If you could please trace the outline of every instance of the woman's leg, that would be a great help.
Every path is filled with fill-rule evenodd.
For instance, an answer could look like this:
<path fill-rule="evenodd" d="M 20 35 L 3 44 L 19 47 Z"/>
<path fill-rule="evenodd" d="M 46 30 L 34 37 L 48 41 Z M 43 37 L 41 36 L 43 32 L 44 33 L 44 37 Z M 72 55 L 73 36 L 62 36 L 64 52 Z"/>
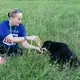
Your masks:
<path fill-rule="evenodd" d="M 6 53 L 5 55 L 5 49 L 4 45 L 0 43 L 0 64 L 3 64 L 6 60 L 5 61 L 5 57 Z"/>

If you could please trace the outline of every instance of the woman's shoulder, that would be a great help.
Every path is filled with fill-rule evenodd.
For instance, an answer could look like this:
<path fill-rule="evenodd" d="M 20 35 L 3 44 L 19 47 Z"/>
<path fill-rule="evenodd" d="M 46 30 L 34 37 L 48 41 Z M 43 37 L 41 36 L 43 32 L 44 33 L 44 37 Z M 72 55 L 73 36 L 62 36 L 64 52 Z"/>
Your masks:
<path fill-rule="evenodd" d="M 0 25 L 5 24 L 9 24 L 9 20 L 4 20 L 0 22 Z"/>
<path fill-rule="evenodd" d="M 26 31 L 25 25 L 21 23 L 22 24 L 18 24 L 20 25 L 16 28 L 19 29 L 21 31 Z"/>
<path fill-rule="evenodd" d="M 20 23 L 19 26 L 24 27 L 24 24 Z"/>
<path fill-rule="evenodd" d="M 25 29 L 25 25 L 21 23 L 20 23 L 18 27 L 20 29 Z"/>
<path fill-rule="evenodd" d="M 5 21 L 1 21 L 0 24 L 0 32 L 2 30 L 3 31 L 7 30 L 9 23 L 8 25 L 8 20 L 3 20 Z"/>

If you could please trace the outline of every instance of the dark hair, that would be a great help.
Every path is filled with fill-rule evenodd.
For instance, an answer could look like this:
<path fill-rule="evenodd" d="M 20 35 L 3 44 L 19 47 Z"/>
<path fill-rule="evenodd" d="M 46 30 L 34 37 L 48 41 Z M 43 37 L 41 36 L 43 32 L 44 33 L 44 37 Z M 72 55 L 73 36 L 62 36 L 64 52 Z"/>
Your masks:
<path fill-rule="evenodd" d="M 8 14 L 9 19 L 11 17 L 15 17 L 15 14 L 18 13 L 22 13 L 22 10 L 17 8 L 13 8 L 15 9 L 12 9 Z"/>

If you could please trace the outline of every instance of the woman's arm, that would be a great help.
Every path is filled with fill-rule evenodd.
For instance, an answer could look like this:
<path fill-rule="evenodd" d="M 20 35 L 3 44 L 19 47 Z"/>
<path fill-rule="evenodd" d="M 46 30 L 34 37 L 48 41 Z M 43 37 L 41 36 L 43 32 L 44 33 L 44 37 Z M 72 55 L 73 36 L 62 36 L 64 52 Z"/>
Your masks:
<path fill-rule="evenodd" d="M 37 36 L 31 36 L 19 37 L 13 37 L 12 34 L 9 34 L 4 40 L 7 42 L 20 42 L 28 40 L 36 40 L 37 38 Z"/>
<path fill-rule="evenodd" d="M 28 40 L 36 40 L 36 36 L 30 36 L 26 37 L 29 39 L 26 40 L 25 37 L 13 37 L 11 34 L 9 35 L 4 39 L 6 43 L 7 42 L 21 42 L 22 46 L 25 48 L 30 49 L 34 49 L 39 51 L 42 52 L 40 49 L 40 47 L 38 47 L 31 45 L 26 41 Z"/>
<path fill-rule="evenodd" d="M 12 34 L 10 34 L 3 40 L 6 42 L 17 42 L 15 43 L 25 41 L 25 38 L 23 37 L 13 37 Z"/>
<path fill-rule="evenodd" d="M 40 48 L 32 45 L 27 42 L 28 41 L 23 41 L 22 44 L 23 47 L 29 49 L 35 49 L 40 51 Z"/>
<path fill-rule="evenodd" d="M 42 48 L 34 46 L 29 44 L 27 41 L 23 41 L 22 44 L 23 47 L 29 49 L 33 49 L 37 50 L 42 53 L 43 53 L 43 50 L 40 49 Z"/>

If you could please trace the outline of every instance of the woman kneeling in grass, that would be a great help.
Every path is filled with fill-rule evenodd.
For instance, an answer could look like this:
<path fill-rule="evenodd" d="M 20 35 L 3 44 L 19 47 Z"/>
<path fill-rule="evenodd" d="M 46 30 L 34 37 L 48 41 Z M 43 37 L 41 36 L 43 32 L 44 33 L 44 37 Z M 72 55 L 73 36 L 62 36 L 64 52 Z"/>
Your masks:
<path fill-rule="evenodd" d="M 19 47 L 18 43 L 21 43 L 24 48 L 28 48 L 35 49 L 39 51 L 40 51 L 40 48 L 29 44 L 27 41 L 27 40 L 31 40 L 36 41 L 37 37 L 38 36 L 27 36 L 27 32 L 24 25 L 22 23 L 22 11 L 20 9 L 14 8 L 16 9 L 12 9 L 8 14 L 9 19 L 7 20 L 2 21 L 0 24 L 0 53 L 1 55 L 6 54 L 7 56 L 14 55 L 12 54 L 17 55 L 22 55 L 23 53 L 22 48 Z M 4 57 L 0 56 L 0 64 L 4 63 L 5 59 L 4 61 Z"/>

